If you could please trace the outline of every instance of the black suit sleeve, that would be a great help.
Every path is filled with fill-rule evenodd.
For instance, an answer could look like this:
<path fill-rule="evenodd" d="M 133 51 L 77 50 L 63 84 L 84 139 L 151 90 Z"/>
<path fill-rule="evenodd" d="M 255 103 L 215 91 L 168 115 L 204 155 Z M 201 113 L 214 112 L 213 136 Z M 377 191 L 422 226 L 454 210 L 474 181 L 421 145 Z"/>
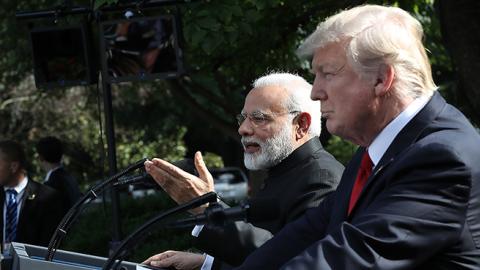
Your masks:
<path fill-rule="evenodd" d="M 329 204 L 333 200 L 327 200 L 319 207 L 310 211 L 302 218 L 288 226 L 248 258 L 240 269 L 280 269 L 292 270 L 313 269 L 333 269 L 337 270 L 350 269 L 423 269 L 422 264 L 441 249 L 454 245 L 464 225 L 465 216 L 471 184 L 471 172 L 455 151 L 442 144 L 432 144 L 410 149 L 385 172 L 381 179 L 374 179 L 383 182 L 385 186 L 382 192 L 370 198 L 368 206 L 358 210 L 351 222 L 344 222 L 324 236 L 326 226 L 325 217 L 333 207 Z"/>
<path fill-rule="evenodd" d="M 238 266 L 244 261 L 246 257 L 267 241 L 273 236 L 271 232 L 246 222 L 236 222 L 222 228 L 205 227 L 200 234 L 195 246 L 200 248 L 208 254 L 214 257 L 214 269 L 218 268 L 221 260 L 231 265 Z M 289 197 L 288 194 L 286 203 L 279 205 L 285 209 L 280 209 L 280 220 L 281 226 L 294 220 L 300 216 L 308 209 L 317 206 L 326 195 L 334 190 L 337 184 L 339 176 L 332 174 L 329 170 L 321 169 L 315 171 L 311 171 L 309 177 L 313 181 L 303 181 L 307 184 L 299 185 L 289 185 L 294 189 L 292 193 L 297 195 Z"/>

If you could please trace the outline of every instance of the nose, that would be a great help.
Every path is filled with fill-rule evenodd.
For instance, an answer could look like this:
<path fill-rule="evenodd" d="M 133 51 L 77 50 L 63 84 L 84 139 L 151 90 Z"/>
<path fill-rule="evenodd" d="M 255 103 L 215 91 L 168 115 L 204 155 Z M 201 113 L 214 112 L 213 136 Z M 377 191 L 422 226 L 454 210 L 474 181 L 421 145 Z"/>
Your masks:
<path fill-rule="evenodd" d="M 248 118 L 246 119 L 245 119 L 239 127 L 238 129 L 238 133 L 243 137 L 248 136 L 252 136 L 254 132 L 252 125 L 250 123 Z"/>
<path fill-rule="evenodd" d="M 327 94 L 325 90 L 325 85 L 322 79 L 317 75 L 315 77 L 311 93 L 311 99 L 313 100 L 317 100 L 324 101 L 328 98 Z"/>

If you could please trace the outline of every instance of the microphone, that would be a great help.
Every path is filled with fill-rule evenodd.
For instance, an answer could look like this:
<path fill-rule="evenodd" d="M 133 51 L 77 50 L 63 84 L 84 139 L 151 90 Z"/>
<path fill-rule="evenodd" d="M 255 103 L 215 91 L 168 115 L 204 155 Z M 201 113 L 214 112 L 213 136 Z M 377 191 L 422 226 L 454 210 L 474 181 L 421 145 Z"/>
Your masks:
<path fill-rule="evenodd" d="M 172 215 L 177 213 L 195 208 L 207 203 L 212 203 L 217 201 L 217 194 L 214 192 L 209 192 L 190 201 L 163 212 L 156 216 L 152 218 L 145 223 L 135 231 L 125 238 L 111 255 L 102 268 L 104 270 L 110 270 L 117 259 L 117 258 L 126 256 L 131 247 L 137 244 L 145 237 L 147 237 L 149 232 L 155 227 L 152 226 Z"/>
<path fill-rule="evenodd" d="M 143 184 L 148 186 L 152 185 L 156 186 L 156 184 L 152 176 L 145 172 L 141 174 L 136 175 L 121 177 L 113 186 L 118 187 L 116 186 L 132 185 Z"/>
<path fill-rule="evenodd" d="M 275 200 L 266 198 L 258 198 L 249 201 L 243 202 L 238 206 L 229 208 L 225 208 L 221 205 L 217 203 L 211 203 L 204 212 L 204 213 L 196 215 L 192 217 L 178 220 L 172 223 L 168 224 L 168 227 L 175 228 L 179 228 L 188 227 L 196 225 L 210 224 L 216 226 L 224 226 L 226 223 L 235 221 L 256 222 L 260 222 L 270 220 L 276 218 L 279 213 L 278 205 Z"/>
<path fill-rule="evenodd" d="M 145 172 L 137 175 L 126 176 L 119 178 L 117 182 L 113 186 L 117 187 L 127 185 L 135 185 L 142 184 L 148 186 L 157 186 L 157 185 L 152 176 Z M 191 174 L 198 176 L 198 172 L 196 171 L 193 159 L 183 159 L 171 163 L 174 164 L 173 165 Z"/>
<path fill-rule="evenodd" d="M 96 198 L 107 188 L 109 187 L 121 177 L 131 172 L 144 166 L 143 164 L 147 159 L 144 158 L 136 162 L 125 169 L 109 177 L 105 180 L 99 183 L 92 187 L 80 198 L 77 201 L 69 210 L 65 215 L 58 225 L 51 238 L 48 245 L 47 252 L 45 256 L 45 261 L 52 261 L 55 253 L 57 249 L 67 234 L 74 221 L 79 217 L 80 213 L 88 203 L 92 202 Z"/>

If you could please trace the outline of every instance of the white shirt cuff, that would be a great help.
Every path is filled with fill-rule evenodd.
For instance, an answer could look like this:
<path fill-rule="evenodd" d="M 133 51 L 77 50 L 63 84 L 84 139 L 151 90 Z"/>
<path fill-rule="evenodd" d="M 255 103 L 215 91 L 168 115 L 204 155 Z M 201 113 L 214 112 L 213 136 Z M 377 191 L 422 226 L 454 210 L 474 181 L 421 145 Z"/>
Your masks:
<path fill-rule="evenodd" d="M 197 237 L 198 237 L 204 226 L 205 225 L 196 225 L 193 229 L 191 233 L 192 236 Z"/>
<path fill-rule="evenodd" d="M 211 256 L 207 254 L 204 255 L 206 255 L 205 260 L 200 270 L 211 270 L 213 265 L 214 257 Z"/>

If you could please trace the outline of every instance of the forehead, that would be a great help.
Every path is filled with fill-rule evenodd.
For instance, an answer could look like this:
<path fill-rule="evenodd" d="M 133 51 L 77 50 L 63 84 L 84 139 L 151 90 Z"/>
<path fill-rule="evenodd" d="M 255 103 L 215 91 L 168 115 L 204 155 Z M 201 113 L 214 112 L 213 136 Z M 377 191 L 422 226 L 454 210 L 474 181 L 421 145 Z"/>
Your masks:
<path fill-rule="evenodd" d="M 242 111 L 249 113 L 256 111 L 269 112 L 279 112 L 283 111 L 285 101 L 287 94 L 284 88 L 280 86 L 265 86 L 267 87 L 254 88 L 249 92 L 245 100 L 244 106 Z"/>
<path fill-rule="evenodd" d="M 312 65 L 312 70 L 321 70 L 331 68 L 337 68 L 342 65 L 347 64 L 346 52 L 343 43 L 330 43 L 322 47 L 316 49 L 313 56 Z"/>

